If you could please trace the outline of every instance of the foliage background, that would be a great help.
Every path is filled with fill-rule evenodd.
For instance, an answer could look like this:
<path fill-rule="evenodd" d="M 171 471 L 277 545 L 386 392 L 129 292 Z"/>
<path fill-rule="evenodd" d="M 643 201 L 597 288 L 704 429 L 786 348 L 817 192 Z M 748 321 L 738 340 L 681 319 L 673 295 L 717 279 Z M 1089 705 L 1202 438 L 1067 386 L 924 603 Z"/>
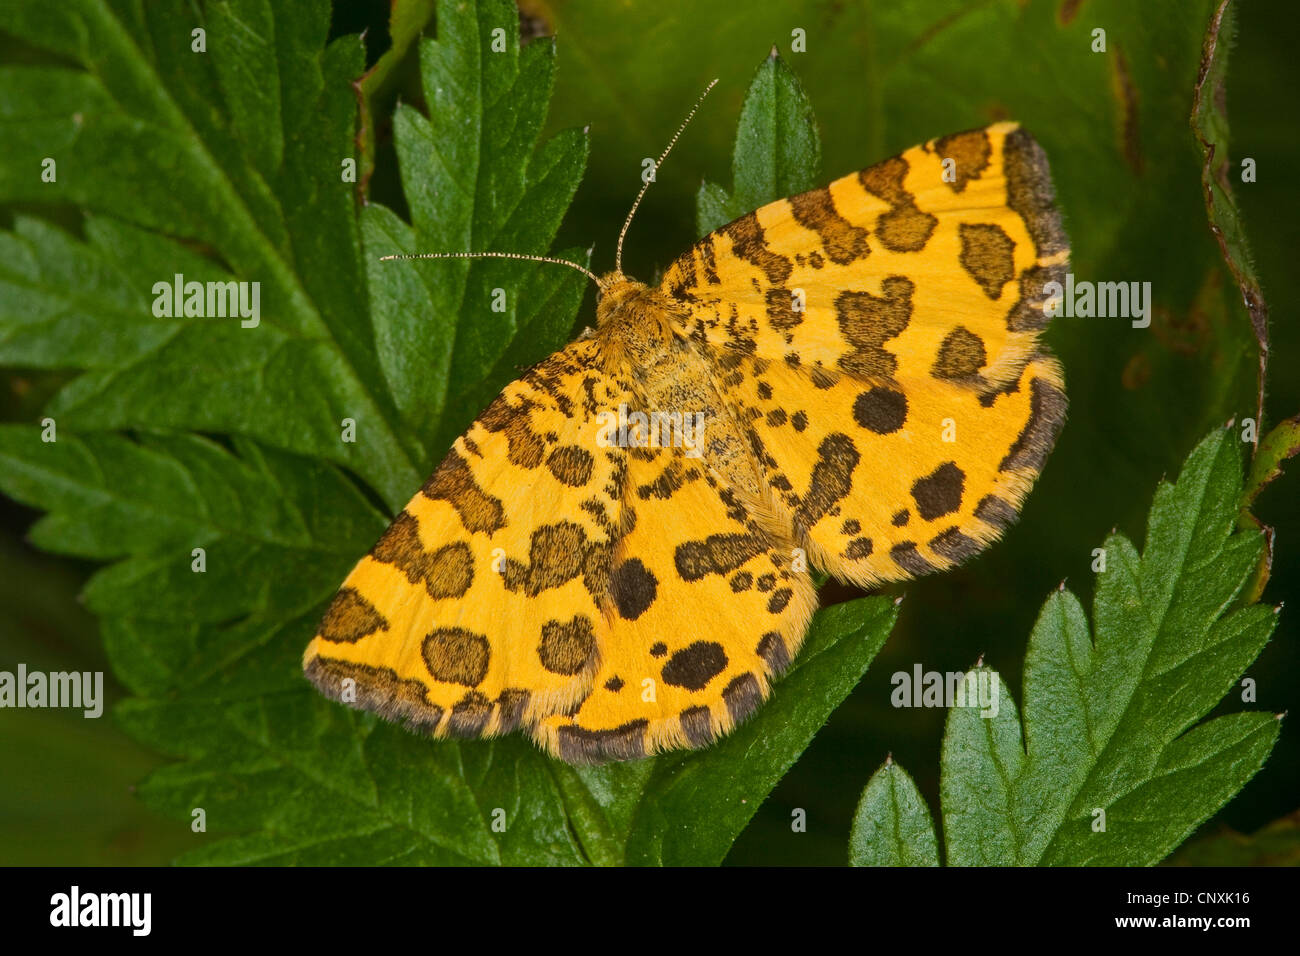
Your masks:
<path fill-rule="evenodd" d="M 825 179 L 869 164 L 923 139 L 1011 114 L 1025 122 L 1049 150 L 1074 248 L 1074 270 L 1083 278 L 1151 280 L 1161 311 L 1147 333 L 1089 319 L 1055 323 L 1052 344 L 1065 360 L 1072 403 L 1070 421 L 1020 524 L 1007 541 L 963 570 L 911 584 L 899 623 L 864 679 L 761 809 L 727 857 L 733 863 L 842 863 L 853 808 L 864 783 L 891 750 L 935 809 L 943 711 L 889 707 L 889 674 L 901 669 L 963 670 L 983 653 L 1018 692 L 1025 641 L 1043 598 L 1063 577 L 1087 602 L 1090 554 L 1113 525 L 1140 540 L 1154 482 L 1177 467 L 1209 425 L 1253 413 L 1253 344 L 1204 219 L 1196 145 L 1187 122 L 1208 3 L 1047 2 L 878 4 L 763 2 L 725 13 L 685 2 L 611 5 L 594 0 L 526 4 L 531 22 L 558 36 L 558 74 L 548 129 L 591 125 L 588 170 L 555 247 L 595 245 L 596 269 L 608 267 L 618 224 L 636 187 L 642 157 L 655 154 L 709 78 L 720 77 L 720 86 L 659 177 L 629 237 L 628 269 L 646 279 L 695 238 L 693 196 L 701 181 L 728 182 L 736 115 L 754 68 L 774 42 L 802 80 L 821 125 Z M 130 742 L 109 719 L 91 722 L 60 712 L 10 712 L 0 722 L 0 862 L 157 863 L 196 846 L 187 826 L 156 817 L 133 799 L 130 788 L 162 760 Z M 1280 1 L 1242 2 L 1227 84 L 1232 156 L 1257 159 L 1259 182 L 1234 185 L 1272 316 L 1272 383 L 1266 400 L 1266 426 L 1300 410 L 1300 338 L 1294 318 L 1300 295 L 1290 257 L 1298 246 L 1295 127 L 1285 103 L 1298 84 L 1292 17 Z M 36 514 L 4 500 L 0 533 L 0 667 L 17 660 L 48 669 L 107 669 L 94 620 L 75 600 L 92 566 L 39 553 L 23 539 Z M 1284 732 L 1264 770 L 1205 829 L 1256 830 L 1296 809 L 1297 743 Z M 1256 513 L 1278 530 L 1276 559 L 1266 601 L 1296 595 L 1300 574 L 1300 518 L 1291 481 L 1267 489 Z M 423 105 L 411 62 L 399 62 L 376 107 L 377 162 L 371 195 L 404 213 L 387 117 L 395 98 Z M 1300 666 L 1291 614 L 1249 673 L 1260 685 L 1260 706 L 1283 712 L 1300 702 L 1288 679 Z M 59 377 L 16 371 L 0 382 L 0 413 L 5 421 L 32 421 Z M 338 2 L 331 36 L 366 30 L 370 62 L 390 45 L 385 3 Z M 1086 47 L 1091 27 L 1103 25 L 1128 56 L 1130 90 Z M 792 834 L 788 821 L 795 806 L 808 810 L 808 833 Z M 0 63 L 24 57 L 22 47 L 0 36 Z M 807 30 L 808 53 L 789 53 L 791 28 Z"/>

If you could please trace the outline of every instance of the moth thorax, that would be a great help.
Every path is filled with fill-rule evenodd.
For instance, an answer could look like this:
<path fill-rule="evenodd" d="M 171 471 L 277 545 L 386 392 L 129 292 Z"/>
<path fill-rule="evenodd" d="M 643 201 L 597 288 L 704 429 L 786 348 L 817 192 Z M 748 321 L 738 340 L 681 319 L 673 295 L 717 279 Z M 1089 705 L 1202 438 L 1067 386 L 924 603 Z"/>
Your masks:
<path fill-rule="evenodd" d="M 597 326 L 604 326 L 619 315 L 633 310 L 655 296 L 649 287 L 618 272 L 610 272 L 601 277 L 600 282 L 601 293 L 597 303 Z"/>
<path fill-rule="evenodd" d="M 605 289 L 597 305 L 597 325 L 599 333 L 613 354 L 621 356 L 633 365 L 642 366 L 654 362 L 662 355 L 673 336 L 670 314 L 671 304 L 662 293 L 643 284 L 612 273 L 608 278 L 614 280 Z"/>

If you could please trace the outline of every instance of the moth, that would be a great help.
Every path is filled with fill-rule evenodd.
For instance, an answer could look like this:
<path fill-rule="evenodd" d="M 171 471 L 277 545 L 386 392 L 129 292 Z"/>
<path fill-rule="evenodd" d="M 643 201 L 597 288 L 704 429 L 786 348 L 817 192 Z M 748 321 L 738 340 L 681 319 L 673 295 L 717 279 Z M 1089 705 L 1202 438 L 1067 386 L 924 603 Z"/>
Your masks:
<path fill-rule="evenodd" d="M 585 272 L 599 287 L 595 327 L 511 383 L 481 414 L 341 586 L 304 656 L 305 673 L 323 693 L 438 738 L 478 738 L 522 730 L 554 757 L 576 764 L 641 758 L 664 750 L 707 746 L 756 711 L 799 650 L 818 602 L 810 567 L 865 588 L 952 568 L 986 547 L 1013 523 L 1062 426 L 1067 403 L 1061 366 L 1042 345 L 1046 283 L 1064 280 L 1069 256 L 1044 152 L 1019 125 L 1005 122 L 936 139 L 823 187 L 766 205 L 707 235 L 677 259 L 653 287 L 622 273 L 622 243 L 644 185 L 619 236 L 615 270 L 599 277 L 574 262 L 504 253 L 472 253 L 559 262 Z"/>

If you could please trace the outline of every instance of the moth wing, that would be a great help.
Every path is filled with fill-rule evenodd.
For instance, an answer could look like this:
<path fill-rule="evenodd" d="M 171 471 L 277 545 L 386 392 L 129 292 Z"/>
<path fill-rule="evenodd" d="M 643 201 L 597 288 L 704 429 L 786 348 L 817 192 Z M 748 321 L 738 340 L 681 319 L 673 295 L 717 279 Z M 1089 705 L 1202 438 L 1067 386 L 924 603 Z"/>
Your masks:
<path fill-rule="evenodd" d="M 1042 149 L 1016 124 L 1003 123 L 929 142 L 821 189 L 770 204 L 704 238 L 665 274 L 661 289 L 680 300 L 691 319 L 685 331 L 711 351 L 736 414 L 746 424 L 767 479 L 801 539 L 810 541 L 817 565 L 864 586 L 946 568 L 980 551 L 1013 521 L 1063 423 L 1066 405 L 1061 368 L 1040 343 L 1048 281 L 1063 281 L 1069 255 Z"/>
<path fill-rule="evenodd" d="M 1013 122 L 935 140 L 819 189 L 774 202 L 711 233 L 675 261 L 661 280 L 661 290 L 684 304 L 692 319 L 683 332 L 717 349 L 787 363 L 811 372 L 846 373 L 868 381 L 913 377 L 996 387 L 1018 380 L 1027 359 L 1040 350 L 1038 334 L 1047 325 L 1045 284 L 1064 281 L 1069 251 L 1057 211 L 1046 158 L 1038 144 Z"/>
<path fill-rule="evenodd" d="M 586 340 L 567 347 L 507 386 L 465 433 L 371 551 L 360 560 L 333 601 L 304 656 L 305 673 L 323 693 L 439 737 L 495 735 L 572 707 L 586 697 L 596 670 L 625 455 L 621 447 L 601 447 L 601 413 L 626 399 L 622 387 L 604 374 L 597 344 Z"/>
<path fill-rule="evenodd" d="M 744 503 L 683 448 L 629 448 L 623 515 L 626 530 L 615 547 L 608 613 L 608 635 L 590 694 L 572 714 L 546 716 L 533 729 L 534 738 L 551 753 L 573 764 L 637 758 L 663 750 L 705 746 L 743 720 L 768 696 L 771 680 L 784 670 L 801 645 L 817 600 L 805 563 L 798 565 L 791 540 L 770 530 L 777 523 L 757 520 L 756 509 Z"/>

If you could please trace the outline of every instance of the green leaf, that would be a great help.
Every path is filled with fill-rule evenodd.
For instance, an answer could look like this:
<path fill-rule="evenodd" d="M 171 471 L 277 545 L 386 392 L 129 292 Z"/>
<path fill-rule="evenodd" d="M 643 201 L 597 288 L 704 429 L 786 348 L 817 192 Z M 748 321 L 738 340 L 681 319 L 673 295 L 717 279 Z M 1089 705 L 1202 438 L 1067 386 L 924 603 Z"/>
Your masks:
<path fill-rule="evenodd" d="M 1234 530 L 1241 485 L 1240 443 L 1233 430 L 1219 430 L 1202 441 L 1189 457 L 1176 484 L 1158 487 L 1141 556 L 1123 535 L 1112 534 L 1105 543 L 1090 626 L 1080 602 L 1064 586 L 1046 601 L 1034 628 L 1025 665 L 1023 737 L 1015 704 L 993 669 L 977 666 L 962 682 L 968 696 L 950 711 L 943 746 L 941 788 L 947 860 L 952 865 L 1144 865 L 1158 862 L 1246 784 L 1263 763 L 1278 735 L 1279 721 L 1268 713 L 1236 713 L 1197 724 L 1222 698 L 1261 651 L 1276 623 L 1275 610 L 1261 605 L 1237 606 L 1262 551 L 1261 534 Z M 977 680 L 998 691 L 974 701 Z"/>
<path fill-rule="evenodd" d="M 851 866 L 939 866 L 938 848 L 933 824 L 927 805 L 909 774 L 890 757 L 872 777 L 863 792 L 855 814 L 850 836 L 849 861 Z"/>
<path fill-rule="evenodd" d="M 821 175 L 821 146 L 812 107 L 798 79 L 773 48 L 770 55 L 757 70 L 745 97 L 733 154 L 733 190 L 729 193 L 716 184 L 702 182 L 697 198 L 697 233 L 701 236 L 769 202 L 814 188 Z"/>
<path fill-rule="evenodd" d="M 3 5 L 0 28 L 58 59 L 59 67 L 6 67 L 0 83 L 8 92 L 0 106 L 0 135 L 8 145 L 0 173 L 0 200 L 74 204 L 91 213 L 82 243 L 47 227 L 14 231 L 0 274 L 0 317 L 6 342 L 14 326 L 25 326 L 21 353 L 0 351 L 0 361 L 86 370 L 58 393 L 48 410 L 67 429 L 185 429 L 237 434 L 348 466 L 395 505 L 418 482 L 429 457 L 420 437 L 401 421 L 381 376 L 368 323 L 352 185 L 342 182 L 341 162 L 352 153 L 356 102 L 343 95 L 362 67 L 359 39 L 346 36 L 324 48 L 330 7 L 322 0 L 301 4 L 295 16 L 275 16 L 266 0 L 234 0 L 199 11 L 171 4 L 132 8 L 121 15 L 96 0 L 53 5 L 27 1 Z M 260 324 L 250 329 L 228 318 L 154 319 L 151 289 L 179 272 L 194 280 L 231 279 L 260 282 Z M 339 442 L 339 422 L 348 416 L 362 424 L 356 443 Z M 44 183 L 36 173 L 46 156 L 57 160 L 57 181 Z M 208 54 L 191 53 L 191 29 L 206 29 Z M 124 328 L 98 305 L 104 293 L 114 312 L 130 314 Z M 211 253 L 202 265 L 186 246 Z M 60 344 L 69 338 L 80 346 L 68 355 Z"/>

